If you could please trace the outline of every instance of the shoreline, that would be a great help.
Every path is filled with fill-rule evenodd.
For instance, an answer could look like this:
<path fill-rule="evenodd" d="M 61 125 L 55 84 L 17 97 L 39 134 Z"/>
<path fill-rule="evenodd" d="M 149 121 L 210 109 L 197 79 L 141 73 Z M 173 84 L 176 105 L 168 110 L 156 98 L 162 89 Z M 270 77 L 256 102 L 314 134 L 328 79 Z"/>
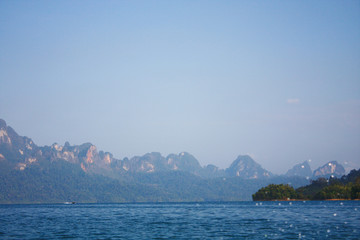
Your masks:
<path fill-rule="evenodd" d="M 265 201 L 280 201 L 284 202 L 291 201 L 359 201 L 360 199 L 324 199 L 320 200 L 322 199 L 317 200 L 303 199 L 276 199 L 272 200 L 253 200 L 254 202 Z"/>

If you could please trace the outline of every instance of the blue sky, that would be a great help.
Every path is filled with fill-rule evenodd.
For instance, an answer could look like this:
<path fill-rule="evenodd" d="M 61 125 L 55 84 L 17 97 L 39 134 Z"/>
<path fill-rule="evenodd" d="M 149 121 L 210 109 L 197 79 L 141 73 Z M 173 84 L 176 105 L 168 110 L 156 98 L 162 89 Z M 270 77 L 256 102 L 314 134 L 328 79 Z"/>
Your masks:
<path fill-rule="evenodd" d="M 213 164 L 226 169 L 239 154 L 249 154 L 265 168 L 276 173 L 282 173 L 297 163 L 311 159 L 313 168 L 333 159 L 360 168 L 360 1 L 0 1 L 0 116 L 21 135 L 29 136 L 39 145 L 49 145 L 55 142 L 77 144 L 92 142 L 100 149 L 112 152 L 117 159 L 157 151 L 164 155 L 186 151 L 194 155 L 202 165 Z"/>

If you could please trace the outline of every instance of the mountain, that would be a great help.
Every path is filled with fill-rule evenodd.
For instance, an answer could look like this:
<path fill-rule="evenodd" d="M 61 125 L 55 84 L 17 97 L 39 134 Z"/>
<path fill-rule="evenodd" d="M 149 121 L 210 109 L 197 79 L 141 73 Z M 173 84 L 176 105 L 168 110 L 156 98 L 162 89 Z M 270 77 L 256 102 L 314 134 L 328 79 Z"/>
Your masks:
<path fill-rule="evenodd" d="M 312 172 L 311 168 L 308 162 L 309 161 L 303 161 L 305 162 L 296 165 L 291 169 L 289 169 L 285 175 L 288 176 L 299 176 L 304 177 L 308 179 L 310 179 L 311 178 L 313 173 Z"/>
<path fill-rule="evenodd" d="M 7 125 L 5 121 L 0 119 L 0 203 L 66 202 L 70 201 L 83 202 L 140 202 L 149 201 L 153 202 L 190 201 L 231 201 L 250 200 L 252 195 L 257 189 L 272 183 L 280 184 L 285 183 L 297 187 L 307 185 L 310 181 L 300 175 L 276 176 L 264 169 L 249 156 L 240 156 L 226 169 L 221 169 L 213 165 L 201 166 L 196 158 L 189 153 L 170 154 L 166 157 L 156 152 L 148 153 L 142 156 L 135 156 L 131 158 L 117 159 L 111 153 L 98 150 L 96 146 L 90 143 L 86 143 L 79 145 L 71 145 L 67 141 L 63 146 L 56 143 L 49 146 L 37 146 L 31 138 L 18 135 L 14 129 Z"/>
<path fill-rule="evenodd" d="M 313 172 L 313 178 L 326 177 L 324 178 L 333 177 L 340 177 L 344 175 L 345 174 L 345 170 L 343 166 L 336 161 L 331 161 L 320 167 Z"/>
<path fill-rule="evenodd" d="M 202 167 L 194 156 L 186 152 L 178 154 L 170 154 L 166 157 L 156 152 L 148 153 L 142 156 L 135 156 L 131 158 L 117 159 L 109 152 L 99 151 L 96 146 L 90 143 L 71 146 L 67 141 L 63 146 L 55 143 L 50 146 L 38 147 L 30 138 L 20 136 L 9 126 L 7 126 L 5 120 L 0 120 L 0 161 L 3 160 L 12 168 L 22 171 L 30 166 L 42 166 L 40 165 L 47 162 L 64 161 L 79 166 L 85 173 L 98 174 L 114 178 L 123 178 L 125 174 L 162 172 L 175 171 L 182 171 L 196 175 L 205 178 L 209 178 L 231 176 L 238 176 L 245 179 L 257 178 L 258 173 L 260 177 L 267 171 L 260 168 L 257 169 L 258 164 L 253 160 L 247 163 L 247 167 L 238 175 L 227 174 L 227 172 L 231 173 L 231 169 L 226 171 L 213 165 L 209 165 Z"/>
<path fill-rule="evenodd" d="M 142 172 L 149 173 L 153 172 L 172 171 L 172 170 L 177 171 L 183 171 L 191 173 L 197 175 L 201 172 L 202 168 L 197 160 L 190 153 L 183 152 L 177 155 L 173 154 L 168 155 L 165 159 L 160 153 L 154 152 L 153 153 L 149 153 L 142 156 L 137 156 L 130 159 L 126 159 L 123 161 L 118 162 L 118 164 L 122 165 L 124 170 L 131 172 Z"/>
<path fill-rule="evenodd" d="M 214 165 L 210 164 L 204 167 L 201 172 L 201 176 L 205 178 L 216 178 L 223 177 L 227 176 L 225 170 L 218 167 Z"/>
<path fill-rule="evenodd" d="M 268 178 L 272 176 L 272 173 L 264 169 L 249 156 L 247 155 L 240 155 L 230 166 L 230 167 L 226 169 L 226 173 L 230 176 L 235 176 L 240 177 L 246 179 L 255 179 Z"/>
<path fill-rule="evenodd" d="M 190 201 L 229 201 L 250 200 L 251 195 L 256 188 L 263 186 L 266 182 L 245 179 L 237 177 L 233 178 L 229 177 L 225 178 L 225 171 L 213 165 L 201 167 L 195 157 L 188 153 L 172 154 L 165 157 L 155 152 L 129 158 L 117 159 L 109 152 L 98 151 L 95 145 L 88 143 L 72 146 L 67 142 L 62 146 L 56 143 L 49 146 L 37 146 L 30 138 L 18 135 L 4 120 L 0 120 L 0 203 L 17 203 L 66 202 L 70 201 L 81 202 L 140 202 L 149 201 L 153 202 Z"/>
<path fill-rule="evenodd" d="M 16 169 L 20 170 L 24 170 L 27 165 L 37 164 L 38 157 L 42 155 L 41 151 L 30 138 L 26 137 L 22 137 L 17 134 L 14 129 L 9 126 L 7 126 L 5 121 L 0 119 L 0 163 L 5 164 L 5 163 Z"/>

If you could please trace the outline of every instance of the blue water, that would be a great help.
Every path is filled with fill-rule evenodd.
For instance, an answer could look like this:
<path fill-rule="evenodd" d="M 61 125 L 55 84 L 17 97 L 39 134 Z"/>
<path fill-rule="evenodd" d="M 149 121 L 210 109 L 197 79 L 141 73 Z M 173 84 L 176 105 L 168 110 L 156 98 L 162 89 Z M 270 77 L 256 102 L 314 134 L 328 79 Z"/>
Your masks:
<path fill-rule="evenodd" d="M 131 204 L 84 204 L 66 205 L 62 204 L 46 205 L 0 205 L 0 239 L 154 239 L 360 239 L 360 201 L 301 202 L 261 202 L 211 203 L 171 203 Z"/>

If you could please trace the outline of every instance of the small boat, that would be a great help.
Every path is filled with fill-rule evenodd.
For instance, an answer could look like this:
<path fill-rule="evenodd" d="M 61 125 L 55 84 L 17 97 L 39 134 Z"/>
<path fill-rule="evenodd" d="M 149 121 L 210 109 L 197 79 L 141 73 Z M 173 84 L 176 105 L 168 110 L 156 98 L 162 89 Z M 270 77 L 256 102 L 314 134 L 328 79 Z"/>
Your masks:
<path fill-rule="evenodd" d="M 77 202 L 65 202 L 63 203 L 68 205 L 71 204 L 75 204 Z"/>

